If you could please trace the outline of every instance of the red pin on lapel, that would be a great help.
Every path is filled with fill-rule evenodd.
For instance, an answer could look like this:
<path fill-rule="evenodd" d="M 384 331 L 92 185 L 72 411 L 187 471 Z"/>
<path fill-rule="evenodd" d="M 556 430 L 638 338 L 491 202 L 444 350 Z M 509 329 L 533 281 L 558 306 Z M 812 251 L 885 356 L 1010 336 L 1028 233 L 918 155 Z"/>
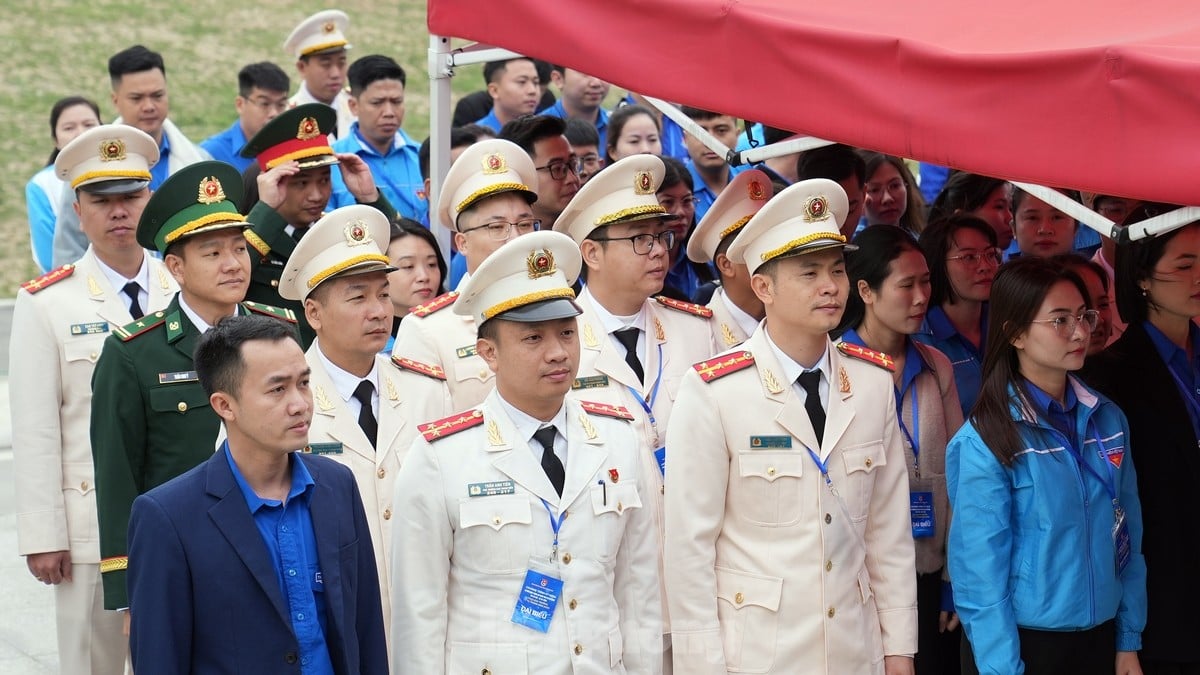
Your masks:
<path fill-rule="evenodd" d="M 610 468 L 608 471 L 609 478 L 612 483 L 617 483 L 619 479 L 619 474 L 617 468 Z"/>

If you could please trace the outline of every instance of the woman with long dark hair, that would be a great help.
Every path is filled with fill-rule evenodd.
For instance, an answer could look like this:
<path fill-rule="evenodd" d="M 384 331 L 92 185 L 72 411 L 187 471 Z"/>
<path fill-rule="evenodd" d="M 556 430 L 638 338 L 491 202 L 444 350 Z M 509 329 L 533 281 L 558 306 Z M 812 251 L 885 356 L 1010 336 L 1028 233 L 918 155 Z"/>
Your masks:
<path fill-rule="evenodd" d="M 1113 400 L 1125 411 L 1134 440 L 1145 527 L 1144 547 L 1148 576 L 1149 613 L 1140 657 L 1147 675 L 1194 675 L 1200 673 L 1200 612 L 1200 588 L 1194 578 L 1200 567 L 1200 501 L 1196 497 L 1200 479 L 1200 328 L 1194 322 L 1200 311 L 1200 221 L 1165 234 L 1120 244 L 1117 248 L 1115 294 L 1121 318 L 1129 324 L 1123 334 L 1102 353 L 1090 359 L 1083 378 Z M 1123 224 L 1143 221 L 1175 207 L 1161 204 L 1144 204 L 1136 207 Z"/>
<path fill-rule="evenodd" d="M 390 296 L 394 315 L 391 336 L 385 348 L 385 353 L 390 353 L 401 322 L 413 307 L 423 304 L 444 293 L 444 283 L 447 273 L 447 266 L 432 232 L 411 219 L 401 218 L 392 225 L 387 254 L 390 262 L 396 269 L 388 274 Z"/>
<path fill-rule="evenodd" d="M 952 174 L 930 207 L 929 218 L 930 223 L 961 212 L 978 217 L 992 226 L 996 233 L 999 248 L 1006 249 L 1013 239 L 1012 185 L 1001 179 L 958 171 Z"/>
<path fill-rule="evenodd" d="M 1141 675 L 1137 654 L 1146 617 L 1146 565 L 1141 552 L 1142 519 L 1126 417 L 1114 403 L 1069 374 L 1084 364 L 1089 337 L 1097 318 L 1082 280 L 1071 270 L 1043 259 L 1027 258 L 1002 266 L 993 283 L 982 389 L 968 422 L 952 439 L 947 449 L 947 478 L 954 520 L 948 543 L 948 563 L 957 608 L 974 658 L 962 660 L 964 672 L 1046 675 L 1111 673 Z"/>
<path fill-rule="evenodd" d="M 878 224 L 865 229 L 853 240 L 858 249 L 845 255 L 850 290 L 841 326 L 845 329 L 840 340 L 892 356 L 895 364 L 893 375 L 898 424 L 906 447 L 917 577 L 918 649 L 915 659 L 916 675 L 950 675 L 958 672 L 958 631 L 944 575 L 946 538 L 950 515 L 945 473 L 945 449 L 948 440 L 963 423 L 952 367 L 947 357 L 928 345 L 915 342 L 910 336 L 920 329 L 930 298 L 930 272 L 923 253 L 912 236 L 900 228 Z"/>

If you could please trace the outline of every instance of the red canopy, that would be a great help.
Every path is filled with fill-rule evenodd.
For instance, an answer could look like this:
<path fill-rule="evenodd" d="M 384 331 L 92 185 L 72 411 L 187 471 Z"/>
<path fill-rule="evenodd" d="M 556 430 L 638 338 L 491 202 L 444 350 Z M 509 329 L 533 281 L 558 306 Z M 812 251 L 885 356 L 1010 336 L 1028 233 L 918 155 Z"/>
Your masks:
<path fill-rule="evenodd" d="M 1195 0 L 1112 0 L 1100 4 L 1067 0 L 912 0 L 908 2 L 861 0 L 427 0 L 430 33 L 470 39 L 573 67 L 635 91 L 857 146 L 1015 180 L 1186 204 L 1200 204 L 1198 136 L 1200 104 L 1200 3 Z"/>

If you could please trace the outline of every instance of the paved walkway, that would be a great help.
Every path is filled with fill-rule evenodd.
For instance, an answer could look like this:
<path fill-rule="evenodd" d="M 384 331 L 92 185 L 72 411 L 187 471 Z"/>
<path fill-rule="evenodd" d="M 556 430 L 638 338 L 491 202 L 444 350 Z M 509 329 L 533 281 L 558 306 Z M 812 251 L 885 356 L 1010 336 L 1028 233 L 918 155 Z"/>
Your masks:
<path fill-rule="evenodd" d="M 52 589 L 35 581 L 28 571 L 24 559 L 17 554 L 14 485 L 12 455 L 12 422 L 9 411 L 9 387 L 8 383 L 9 341 L 12 312 L 12 300 L 0 300 L 0 607 L 5 608 L 0 614 L 0 673 L 7 675 L 50 675 L 59 672 L 54 617 L 54 595 Z"/>

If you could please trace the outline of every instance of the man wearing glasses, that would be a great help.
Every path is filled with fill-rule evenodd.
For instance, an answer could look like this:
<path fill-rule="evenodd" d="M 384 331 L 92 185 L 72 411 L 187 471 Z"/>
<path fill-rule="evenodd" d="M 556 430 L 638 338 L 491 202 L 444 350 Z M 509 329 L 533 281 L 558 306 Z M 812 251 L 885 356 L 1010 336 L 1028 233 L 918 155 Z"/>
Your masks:
<path fill-rule="evenodd" d="M 555 222 L 580 189 L 582 183 L 580 175 L 581 166 L 576 152 L 565 136 L 566 124 L 564 120 L 546 115 L 533 115 L 519 118 L 508 123 L 501 129 L 500 138 L 510 141 L 525 151 L 533 162 L 538 175 L 537 200 L 533 205 L 534 215 L 548 226 Z"/>
<path fill-rule="evenodd" d="M 680 380 L 691 364 L 711 357 L 715 350 L 709 324 L 712 310 L 693 304 L 656 296 L 662 290 L 668 267 L 668 252 L 676 238 L 655 195 L 666 173 L 662 159 L 653 155 L 632 155 L 613 164 L 591 179 L 579 192 L 554 224 L 554 229 L 570 235 L 580 246 L 584 267 L 585 287 L 579 295 L 581 356 L 578 376 L 573 388 L 589 400 L 625 406 L 634 414 L 648 475 L 652 477 L 652 512 L 661 535 L 666 428 Z M 664 634 L 670 632 L 664 611 Z"/>
<path fill-rule="evenodd" d="M 451 166 L 440 194 L 436 221 L 453 230 L 455 246 L 467 261 L 466 282 L 482 262 L 509 240 L 539 229 L 541 224 L 533 206 L 538 199 L 539 176 L 530 157 L 512 142 L 490 138 L 468 147 Z M 458 292 L 450 292 L 414 308 L 400 325 L 392 355 L 438 368 L 444 372 L 450 392 L 452 410 L 465 410 L 480 404 L 494 386 L 494 376 L 487 364 L 476 352 L 476 326 L 471 316 L 446 311 L 458 297 Z"/>
<path fill-rule="evenodd" d="M 234 102 L 239 117 L 228 128 L 204 140 L 199 145 L 211 154 L 214 159 L 228 163 L 242 172 L 254 162 L 253 158 L 243 157 L 239 154 L 247 139 L 252 138 L 271 120 L 288 109 L 288 92 L 290 88 L 290 79 L 280 67 L 270 62 L 261 62 L 247 65 L 238 72 L 238 94 Z"/>

